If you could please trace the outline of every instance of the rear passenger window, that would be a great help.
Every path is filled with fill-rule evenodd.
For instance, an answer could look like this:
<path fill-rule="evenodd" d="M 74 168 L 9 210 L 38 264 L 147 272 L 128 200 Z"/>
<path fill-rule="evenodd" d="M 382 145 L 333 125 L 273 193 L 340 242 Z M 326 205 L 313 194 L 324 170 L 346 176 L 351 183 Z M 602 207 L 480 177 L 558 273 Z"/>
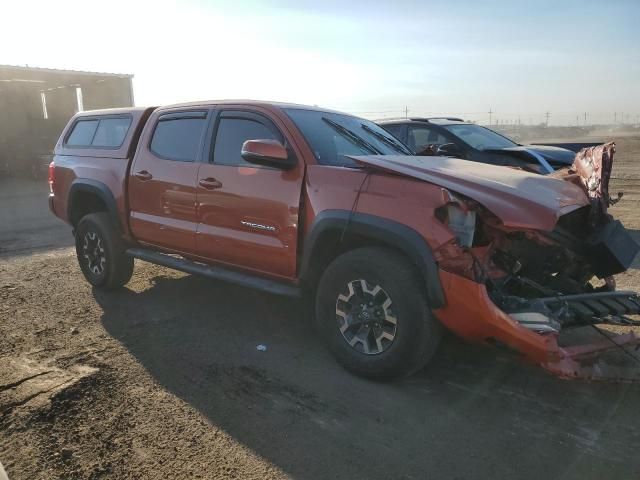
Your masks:
<path fill-rule="evenodd" d="M 131 123 L 131 118 L 105 118 L 100 120 L 100 121 L 91 145 L 95 147 L 105 147 L 116 148 L 121 146 L 124 140 Z"/>
<path fill-rule="evenodd" d="M 68 138 L 66 144 L 72 146 L 90 146 L 98 126 L 99 120 L 81 120 L 76 122 L 71 133 Z"/>
<path fill-rule="evenodd" d="M 151 151 L 156 155 L 162 158 L 170 160 L 190 162 L 196 161 L 206 120 L 206 113 L 195 112 L 193 113 L 189 112 L 182 115 L 178 114 L 171 114 L 161 117 L 155 129 L 150 146 Z"/>
<path fill-rule="evenodd" d="M 241 166 L 250 166 L 255 167 L 256 165 L 245 161 L 241 156 L 242 145 L 246 140 L 267 139 L 277 140 L 282 142 L 282 138 L 262 123 L 258 121 L 246 118 L 228 118 L 222 117 L 218 126 L 215 142 L 213 160 L 214 164 Z"/>

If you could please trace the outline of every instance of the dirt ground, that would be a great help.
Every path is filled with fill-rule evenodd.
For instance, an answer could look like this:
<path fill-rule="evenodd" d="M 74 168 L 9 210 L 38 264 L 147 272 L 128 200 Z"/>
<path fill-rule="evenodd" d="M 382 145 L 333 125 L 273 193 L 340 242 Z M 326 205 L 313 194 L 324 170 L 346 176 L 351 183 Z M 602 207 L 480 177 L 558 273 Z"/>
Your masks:
<path fill-rule="evenodd" d="M 356 378 L 339 367 L 319 343 L 302 304 L 138 262 L 133 279 L 123 290 L 107 293 L 92 290 L 82 278 L 73 253 L 69 228 L 48 214 L 45 185 L 26 182 L 0 181 L 0 458 L 11 480 L 69 479 L 310 478 L 431 479 L 538 478 L 563 479 L 640 479 L 640 383 L 592 383 L 560 380 L 503 352 L 447 338 L 433 362 L 425 370 L 403 381 L 385 385 Z M 617 137 L 618 153 L 611 191 L 625 190 L 624 200 L 612 210 L 634 232 L 640 229 L 640 168 L 640 137 Z M 640 289 L 640 270 L 633 268 L 618 279 L 620 287 Z M 631 374 L 639 374 L 640 366 L 627 357 L 615 360 Z"/>

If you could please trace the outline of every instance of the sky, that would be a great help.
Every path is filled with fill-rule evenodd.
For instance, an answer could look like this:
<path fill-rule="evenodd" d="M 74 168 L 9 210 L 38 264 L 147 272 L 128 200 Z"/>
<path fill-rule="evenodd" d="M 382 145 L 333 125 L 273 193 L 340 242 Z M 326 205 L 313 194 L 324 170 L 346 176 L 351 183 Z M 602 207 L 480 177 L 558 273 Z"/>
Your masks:
<path fill-rule="evenodd" d="M 384 1 L 338 0 L 309 1 L 127 0 L 95 1 L 91 0 L 3 1 L 0 22 L 0 64 L 8 64 L 133 74 L 136 105 L 157 105 L 201 99 L 246 98 L 283 101 L 322 106 L 374 118 L 413 115 L 456 115 L 486 123 L 491 109 L 493 120 L 539 124 L 550 111 L 549 123 L 561 125 L 582 123 L 587 112 L 587 123 L 611 123 L 624 112 L 630 122 L 638 122 L 640 106 L 640 0 L 473 1 L 461 0 Z"/>

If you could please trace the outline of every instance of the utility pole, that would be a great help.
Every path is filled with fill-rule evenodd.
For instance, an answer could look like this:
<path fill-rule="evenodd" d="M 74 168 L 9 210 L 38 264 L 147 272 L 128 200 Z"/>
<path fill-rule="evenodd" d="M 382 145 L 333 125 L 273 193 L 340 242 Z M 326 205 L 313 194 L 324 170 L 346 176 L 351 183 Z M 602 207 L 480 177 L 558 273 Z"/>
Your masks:
<path fill-rule="evenodd" d="M 489 126 L 493 125 L 492 124 L 492 112 L 493 114 L 491 107 L 489 111 L 488 110 L 489 118 Z"/>
<path fill-rule="evenodd" d="M 545 114 L 546 122 L 545 121 L 545 126 L 548 127 L 549 119 L 549 118 L 551 114 L 548 110 Z"/>
<path fill-rule="evenodd" d="M 587 112 L 584 112 L 584 124 L 586 127 L 587 121 Z"/>
<path fill-rule="evenodd" d="M 404 108 L 405 114 L 405 118 L 408 118 L 408 106 L 405 106 L 405 110 Z"/>

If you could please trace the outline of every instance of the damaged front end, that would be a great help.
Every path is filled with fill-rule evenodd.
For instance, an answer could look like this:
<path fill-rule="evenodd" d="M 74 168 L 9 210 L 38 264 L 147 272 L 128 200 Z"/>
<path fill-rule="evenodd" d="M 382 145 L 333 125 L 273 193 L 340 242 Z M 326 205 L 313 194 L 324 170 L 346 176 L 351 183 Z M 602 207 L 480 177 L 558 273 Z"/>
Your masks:
<path fill-rule="evenodd" d="M 634 333 L 611 338 L 606 335 L 602 342 L 572 346 L 560 346 L 560 333 L 575 327 L 607 324 L 619 326 L 640 326 L 640 322 L 628 316 L 640 314 L 640 297 L 633 292 L 615 290 L 614 275 L 623 272 L 629 268 L 639 250 L 638 246 L 622 224 L 606 212 L 612 202 L 608 193 L 608 184 L 615 148 L 611 143 L 579 151 L 571 168 L 553 175 L 558 178 L 581 186 L 588 199 L 583 205 L 560 215 L 554 227 L 548 230 L 516 227 L 504 221 L 471 197 L 442 188 L 443 204 L 436 211 L 436 217 L 454 234 L 454 239 L 442 245 L 434 252 L 441 271 L 441 279 L 447 295 L 447 305 L 435 312 L 444 324 L 462 337 L 505 345 L 524 354 L 551 372 L 564 377 L 604 378 L 605 374 L 588 361 L 601 352 L 612 349 L 623 349 L 640 344 L 640 338 Z"/>

